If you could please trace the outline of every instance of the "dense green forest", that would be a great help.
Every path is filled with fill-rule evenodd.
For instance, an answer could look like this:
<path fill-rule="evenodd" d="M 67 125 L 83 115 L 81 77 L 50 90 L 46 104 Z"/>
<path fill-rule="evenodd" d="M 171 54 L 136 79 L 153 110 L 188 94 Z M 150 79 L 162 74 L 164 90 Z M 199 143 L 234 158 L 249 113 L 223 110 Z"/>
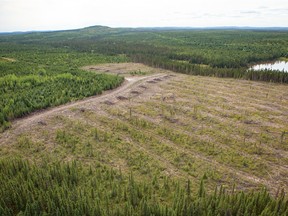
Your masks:
<path fill-rule="evenodd" d="M 21 35 L 10 35 L 2 37 L 2 41 L 13 41 L 18 43 L 31 44 L 42 44 L 44 43 L 57 48 L 69 48 L 75 51 L 88 53 L 92 52 L 99 53 L 106 55 L 113 55 L 124 54 L 128 56 L 130 60 L 183 73 L 198 75 L 241 78 L 253 80 L 280 82 L 287 82 L 287 73 L 280 73 L 276 71 L 252 71 L 246 72 L 249 65 L 261 62 L 276 60 L 281 57 L 288 58 L 288 48 L 287 31 L 233 30 L 190 30 L 132 29 L 117 29 L 97 26 L 79 30 L 41 33 L 33 33 Z"/>
<path fill-rule="evenodd" d="M 0 181 L 1 185 L 0 192 L 0 215 L 8 215 L 108 215 L 141 215 L 145 216 L 154 215 L 184 215 L 242 215 L 265 216 L 288 215 L 288 201 L 285 197 L 284 191 L 279 191 L 276 198 L 271 196 L 264 188 L 257 192 L 250 192 L 246 193 L 232 189 L 228 193 L 225 188 L 215 188 L 214 193 L 207 193 L 205 189 L 205 180 L 203 179 L 197 191 L 191 191 L 191 182 L 188 180 L 185 185 L 167 178 L 159 182 L 157 175 L 151 183 L 140 182 L 135 180 L 132 173 L 128 177 L 123 175 L 120 171 L 114 171 L 100 164 L 96 164 L 92 166 L 86 167 L 80 162 L 72 161 L 74 162 L 63 164 L 56 162 L 50 164 L 44 161 L 39 165 L 32 164 L 25 160 L 13 158 L 0 161 Z"/>
<path fill-rule="evenodd" d="M 41 33 L 35 33 L 15 35 L 5 35 L 0 37 L 0 41 L 8 43 L 12 41 L 17 43 L 26 44 L 47 44 L 59 48 L 69 48 L 81 52 L 94 52 L 109 55 L 126 54 L 131 60 L 148 64 L 158 67 L 165 67 L 177 71 L 186 73 L 207 75 L 224 76 L 241 77 L 249 79 L 258 79 L 249 75 L 243 75 L 249 65 L 260 62 L 274 60 L 282 57 L 288 57 L 287 39 L 288 31 L 232 30 L 176 30 L 138 29 L 112 28 L 97 26 L 78 30 Z M 270 78 L 273 81 L 282 81 L 277 79 Z M 266 80 L 263 76 L 262 80 Z"/>

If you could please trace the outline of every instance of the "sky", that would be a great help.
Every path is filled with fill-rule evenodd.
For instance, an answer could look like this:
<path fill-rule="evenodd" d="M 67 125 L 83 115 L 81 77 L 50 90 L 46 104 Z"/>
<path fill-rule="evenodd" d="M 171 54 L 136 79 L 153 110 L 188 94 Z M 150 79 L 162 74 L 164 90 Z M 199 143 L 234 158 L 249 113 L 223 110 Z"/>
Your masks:
<path fill-rule="evenodd" d="M 0 32 L 26 31 L 39 30 L 56 30 L 73 29 L 96 25 L 100 25 L 112 27 L 206 27 L 229 26 L 273 27 L 288 27 L 288 0 L 239 0 L 235 1 L 231 0 L 161 0 L 0 0 Z"/>

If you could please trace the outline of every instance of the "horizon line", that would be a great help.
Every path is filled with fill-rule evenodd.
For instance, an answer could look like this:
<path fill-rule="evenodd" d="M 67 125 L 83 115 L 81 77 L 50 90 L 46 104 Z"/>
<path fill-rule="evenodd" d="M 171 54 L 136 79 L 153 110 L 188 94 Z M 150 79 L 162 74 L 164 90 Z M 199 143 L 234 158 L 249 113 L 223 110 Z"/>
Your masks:
<path fill-rule="evenodd" d="M 288 31 L 288 26 L 264 26 L 266 27 L 260 26 L 235 26 L 231 25 L 223 26 L 200 26 L 196 27 L 190 26 L 158 26 L 150 27 L 152 26 L 132 27 L 127 26 L 119 27 L 113 27 L 102 25 L 94 25 L 90 26 L 76 28 L 58 29 L 29 30 L 25 30 L 5 31 L 0 31 L 0 34 L 4 34 L 23 33 L 28 33 L 39 32 L 39 33 L 43 32 L 43 33 L 47 32 L 68 31 L 78 30 L 96 27 L 104 27 L 114 29 L 180 29 L 178 30 L 185 29 L 235 29 L 247 29 L 251 30 L 256 29 L 287 29 Z"/>

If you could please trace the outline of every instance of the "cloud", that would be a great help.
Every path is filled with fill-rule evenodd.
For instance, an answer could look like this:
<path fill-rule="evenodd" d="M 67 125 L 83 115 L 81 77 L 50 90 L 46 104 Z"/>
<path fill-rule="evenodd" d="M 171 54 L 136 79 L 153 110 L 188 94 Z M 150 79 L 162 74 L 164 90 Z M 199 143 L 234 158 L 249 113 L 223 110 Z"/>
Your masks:
<path fill-rule="evenodd" d="M 37 30 L 65 29 L 82 27 L 94 25 L 107 25 L 113 27 L 170 26 L 200 26 L 225 25 L 229 26 L 234 25 L 257 26 L 267 25 L 272 26 L 287 26 L 288 20 L 288 0 L 244 0 L 233 2 L 230 0 L 203 0 L 199 1 L 191 0 L 147 0 L 143 1 L 131 0 L 123 0 L 119 1 L 111 0 L 16 0 L 0 0 L 0 31 Z"/>
<path fill-rule="evenodd" d="M 276 8 L 272 9 L 269 9 L 267 10 L 273 13 L 279 13 L 284 14 L 288 16 L 288 8 Z"/>
<path fill-rule="evenodd" d="M 255 11 L 249 10 L 251 11 L 240 11 L 241 14 L 261 14 L 261 12 L 259 11 L 253 10 Z"/>

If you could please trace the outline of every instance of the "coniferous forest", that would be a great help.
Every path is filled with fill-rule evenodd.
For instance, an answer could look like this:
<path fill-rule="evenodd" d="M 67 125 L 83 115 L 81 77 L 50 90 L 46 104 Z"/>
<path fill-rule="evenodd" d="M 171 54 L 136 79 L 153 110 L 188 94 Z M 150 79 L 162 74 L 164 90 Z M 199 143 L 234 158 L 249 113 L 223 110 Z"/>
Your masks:
<path fill-rule="evenodd" d="M 232 190 L 228 192 L 222 187 L 216 188 L 213 193 L 206 193 L 204 180 L 203 179 L 197 191 L 191 191 L 191 183 L 189 180 L 183 185 L 165 178 L 162 184 L 156 181 L 150 182 L 139 182 L 135 181 L 133 175 L 123 176 L 120 171 L 115 171 L 97 164 L 92 167 L 86 167 L 80 162 L 74 161 L 70 163 L 62 164 L 58 162 L 51 164 L 44 162 L 38 165 L 32 164 L 28 161 L 17 159 L 0 160 L 1 171 L 0 178 L 1 184 L 0 215 L 97 215 L 181 215 L 263 215 L 287 215 L 288 211 L 288 202 L 283 191 L 279 191 L 276 198 L 271 196 L 265 189 L 255 192 L 250 192 L 246 193 Z"/>

